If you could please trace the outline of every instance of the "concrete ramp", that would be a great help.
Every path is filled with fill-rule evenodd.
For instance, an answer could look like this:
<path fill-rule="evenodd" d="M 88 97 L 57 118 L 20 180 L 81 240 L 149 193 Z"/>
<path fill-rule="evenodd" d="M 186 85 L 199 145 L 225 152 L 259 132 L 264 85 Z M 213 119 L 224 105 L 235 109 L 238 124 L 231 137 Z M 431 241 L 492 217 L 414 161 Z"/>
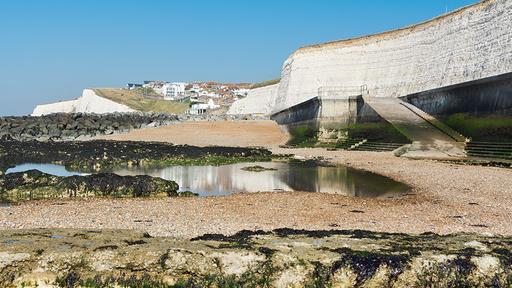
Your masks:
<path fill-rule="evenodd" d="M 430 115 L 415 107 L 396 98 L 381 98 L 377 97 L 369 98 L 365 97 L 364 100 L 369 105 L 383 118 L 390 123 L 413 143 L 402 156 L 413 158 L 451 159 L 465 157 L 464 151 L 465 141 L 464 137 L 452 129 L 442 123 Z"/>

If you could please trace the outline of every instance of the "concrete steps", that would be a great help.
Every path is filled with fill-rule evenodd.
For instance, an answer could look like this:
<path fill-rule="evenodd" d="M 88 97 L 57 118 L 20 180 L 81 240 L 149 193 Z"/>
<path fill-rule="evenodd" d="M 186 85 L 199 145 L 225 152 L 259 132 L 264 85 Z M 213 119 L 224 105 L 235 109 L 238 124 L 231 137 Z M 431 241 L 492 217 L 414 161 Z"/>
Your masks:
<path fill-rule="evenodd" d="M 386 152 L 393 151 L 402 146 L 407 144 L 405 143 L 379 142 L 379 141 L 363 139 L 348 139 L 343 142 L 337 143 L 336 149 L 340 149 L 354 151 L 361 151 L 382 152 Z"/>
<path fill-rule="evenodd" d="M 367 141 L 366 139 L 348 139 L 344 141 L 337 143 L 336 146 L 337 149 L 344 149 L 349 150 L 354 147 L 356 147 L 361 144 Z"/>
<path fill-rule="evenodd" d="M 425 112 L 413 105 L 409 103 L 400 100 L 400 104 L 407 108 L 432 125 L 458 142 L 466 142 L 468 139 L 461 134 L 429 114 Z"/>
<path fill-rule="evenodd" d="M 366 142 L 349 150 L 358 151 L 365 151 L 382 152 L 386 152 L 393 151 L 402 146 L 406 144 L 402 143 L 397 143 L 377 142 Z"/>
<path fill-rule="evenodd" d="M 482 158 L 499 159 L 503 159 L 512 160 L 512 143 L 507 143 L 485 142 L 469 142 L 466 146 L 466 151 L 467 155 L 471 157 Z"/>
<path fill-rule="evenodd" d="M 464 150 L 465 142 L 465 138 L 457 132 L 443 124 L 438 120 L 417 108 L 396 98 L 386 97 L 364 97 L 364 101 L 370 106 L 384 119 L 393 125 L 399 132 L 412 141 L 412 144 L 402 156 L 413 158 L 427 158 L 442 159 L 465 158 Z"/>

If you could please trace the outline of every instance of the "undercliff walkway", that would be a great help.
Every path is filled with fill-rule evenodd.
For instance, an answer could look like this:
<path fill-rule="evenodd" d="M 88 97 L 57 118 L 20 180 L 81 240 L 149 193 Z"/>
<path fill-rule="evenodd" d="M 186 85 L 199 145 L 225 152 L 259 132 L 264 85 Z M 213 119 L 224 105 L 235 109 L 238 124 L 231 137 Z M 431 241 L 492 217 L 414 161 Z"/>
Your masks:
<path fill-rule="evenodd" d="M 414 158 L 460 158 L 465 157 L 464 149 L 466 140 L 465 137 L 439 121 L 435 118 L 414 106 L 401 100 L 396 98 L 380 97 L 369 97 L 365 96 L 364 101 L 371 107 L 384 119 L 390 123 L 407 138 L 413 142 L 403 156 Z"/>

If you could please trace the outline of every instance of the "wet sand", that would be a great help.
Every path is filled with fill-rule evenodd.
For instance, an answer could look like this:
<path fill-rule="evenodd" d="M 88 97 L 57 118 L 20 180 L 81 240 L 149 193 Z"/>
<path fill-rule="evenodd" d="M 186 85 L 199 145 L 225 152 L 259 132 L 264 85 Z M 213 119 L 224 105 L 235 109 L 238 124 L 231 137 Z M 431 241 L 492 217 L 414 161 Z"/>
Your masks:
<path fill-rule="evenodd" d="M 0 229 L 23 228 L 91 228 L 140 229 L 159 236 L 192 237 L 206 233 L 216 233 L 231 234 L 243 229 L 260 229 L 267 230 L 285 227 L 299 229 L 363 229 L 375 231 L 414 233 L 433 232 L 443 234 L 462 232 L 470 232 L 512 235 L 512 169 L 459 165 L 430 161 L 398 158 L 389 153 L 356 152 L 348 151 L 327 151 L 323 149 L 284 149 L 274 148 L 273 153 L 292 153 L 306 157 L 325 157 L 333 162 L 382 174 L 413 186 L 412 194 L 398 200 L 361 199 L 318 193 L 284 192 L 245 194 L 220 197 L 198 198 L 124 199 L 97 199 L 62 201 L 33 201 L 10 207 L 0 207 Z"/>

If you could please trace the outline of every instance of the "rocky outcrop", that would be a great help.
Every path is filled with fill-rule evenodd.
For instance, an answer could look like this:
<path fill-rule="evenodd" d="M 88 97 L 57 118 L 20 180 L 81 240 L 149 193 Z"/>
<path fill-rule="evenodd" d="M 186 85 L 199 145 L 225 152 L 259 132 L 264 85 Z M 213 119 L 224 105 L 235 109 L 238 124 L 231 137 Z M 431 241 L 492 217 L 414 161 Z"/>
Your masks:
<path fill-rule="evenodd" d="M 154 177 L 144 175 L 136 176 L 121 176 L 110 173 L 104 173 L 81 176 L 60 177 L 43 173 L 36 170 L 31 170 L 26 172 L 12 173 L 0 176 L 0 201 L 11 202 L 46 199 L 77 198 L 82 198 L 99 196 L 122 197 L 178 196 L 178 183 Z"/>
<path fill-rule="evenodd" d="M 219 146 L 209 147 L 199 147 L 184 145 L 176 145 L 165 143 L 119 141 L 80 141 L 50 142 L 28 141 L 22 142 L 14 140 L 5 139 L 0 141 L 0 173 L 16 165 L 26 163 L 52 163 L 64 165 L 71 170 L 83 172 L 110 172 L 115 168 L 136 166 L 145 167 L 181 165 L 216 165 L 240 162 L 247 162 L 270 161 L 272 154 L 269 150 L 258 148 L 224 147 Z"/>
<path fill-rule="evenodd" d="M 273 112 L 278 112 L 317 96 L 319 88 L 340 87 L 359 89 L 360 85 L 366 85 L 370 96 L 375 97 L 398 97 L 447 86 L 512 72 L 512 0 L 486 0 L 473 5 L 420 24 L 405 28 L 380 34 L 353 39 L 328 43 L 301 48 L 290 56 L 283 65 L 278 94 Z"/>
<path fill-rule="evenodd" d="M 227 114 L 232 115 L 255 114 L 264 115 L 270 115 L 276 98 L 279 87 L 279 84 L 275 84 L 267 86 L 253 89 L 251 89 L 246 97 L 235 102 L 231 106 L 227 113 Z"/>
<path fill-rule="evenodd" d="M 379 233 L 364 231 L 310 231 L 279 229 L 271 232 L 255 231 L 242 231 L 232 236 L 208 235 L 190 240 L 159 237 L 152 237 L 146 233 L 123 230 L 41 230 L 9 230 L 0 232 L 0 286 L 5 287 L 223 287 L 509 287 L 512 283 L 512 255 L 510 238 L 464 234 L 441 236 L 433 234 L 414 235 Z"/>
<path fill-rule="evenodd" d="M 72 140 L 82 137 L 89 137 L 99 135 L 106 135 L 115 133 L 126 132 L 130 130 L 148 127 L 155 127 L 174 123 L 178 120 L 178 116 L 165 114 L 121 113 L 99 114 L 93 114 L 77 113 L 73 114 L 61 113 L 37 117 L 28 116 L 16 117 L 4 117 L 0 118 L 0 138 L 3 136 L 9 136 L 20 141 L 35 140 L 45 141 L 50 140 Z"/>
<path fill-rule="evenodd" d="M 36 106 L 31 116 L 41 116 L 56 113 L 93 113 L 100 114 L 120 112 L 124 113 L 131 112 L 137 112 L 127 106 L 99 96 L 91 89 L 83 89 L 82 96 L 74 100 L 45 104 Z"/>

